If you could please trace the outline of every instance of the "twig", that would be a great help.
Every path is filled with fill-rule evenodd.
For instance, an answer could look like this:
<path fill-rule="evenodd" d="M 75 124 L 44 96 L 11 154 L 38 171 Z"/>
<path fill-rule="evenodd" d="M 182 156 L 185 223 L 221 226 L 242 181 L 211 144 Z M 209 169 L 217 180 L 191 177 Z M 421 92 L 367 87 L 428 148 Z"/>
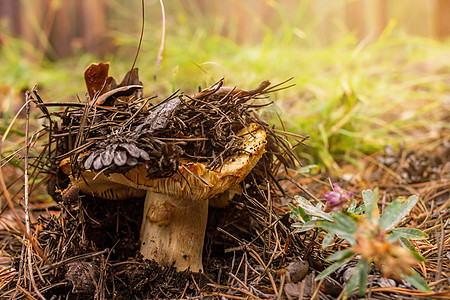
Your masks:
<path fill-rule="evenodd" d="M 41 271 L 45 271 L 48 269 L 57 267 L 61 265 L 67 264 L 74 261 L 81 260 L 93 257 L 107 253 L 110 251 L 107 247 L 106 249 L 105 249 L 101 251 L 91 253 L 87 253 L 76 256 L 71 257 L 66 259 L 44 267 L 45 268 Z M 122 262 L 125 263 L 129 263 L 127 262 Z"/>
<path fill-rule="evenodd" d="M 300 292 L 298 296 L 298 300 L 300 300 L 304 299 L 304 295 L 306 284 L 306 280 L 302 280 L 300 287 Z"/>
<path fill-rule="evenodd" d="M 165 11 L 163 0 L 160 0 L 161 11 L 162 19 L 162 24 L 161 41 L 160 46 L 156 60 L 155 65 L 155 69 L 153 75 L 154 80 L 156 80 L 158 70 L 163 59 L 163 55 L 165 43 L 166 28 L 166 24 Z"/>
<path fill-rule="evenodd" d="M 30 275 L 30 281 L 36 294 L 38 297 L 39 298 L 43 300 L 47 300 L 46 299 L 41 293 L 36 285 L 33 273 L 32 253 L 34 252 L 32 252 L 31 243 L 29 247 L 27 247 L 28 259 L 28 270 Z"/>
<path fill-rule="evenodd" d="M 26 112 L 25 135 L 25 139 L 24 174 L 24 202 L 25 220 L 26 232 L 29 238 L 32 236 L 31 232 L 30 223 L 29 200 L 29 181 L 28 170 L 29 146 L 30 146 L 28 141 L 29 137 L 29 128 L 30 106 L 30 94 L 28 91 L 26 94 Z M 28 267 L 30 281 L 36 294 L 40 299 L 45 300 L 45 298 L 40 292 L 35 282 L 33 272 L 33 264 L 32 255 L 33 255 L 31 246 L 32 242 L 30 238 L 27 249 Z"/>
<path fill-rule="evenodd" d="M 25 297 L 30 300 L 37 300 L 36 298 L 32 296 L 29 292 L 22 287 L 21 286 L 17 286 L 18 290 L 20 290 Z"/>
<path fill-rule="evenodd" d="M 311 295 L 311 300 L 315 299 L 317 295 L 319 292 L 321 286 L 323 282 L 323 278 L 322 280 L 320 280 L 317 286 L 317 287 L 314 292 L 312 296 Z"/>
<path fill-rule="evenodd" d="M 21 232 L 25 234 L 27 239 L 31 242 L 33 247 L 38 254 L 46 263 L 50 264 L 48 260 L 42 251 L 36 243 L 27 232 L 26 228 L 17 212 L 9 192 L 3 177 L 3 172 L 0 164 L 0 184 L 2 188 L 4 196 L 6 199 L 11 212 L 16 220 L 18 225 L 20 228 Z M 5 140 L 17 117 L 20 113 L 26 106 L 28 102 L 26 102 L 17 113 L 13 120 L 8 127 L 0 141 L 0 154 L 2 151 L 2 145 Z"/>
<path fill-rule="evenodd" d="M 180 299 L 183 299 L 186 291 L 189 285 L 189 281 L 186 281 L 186 283 L 182 293 L 180 297 Z"/>
<path fill-rule="evenodd" d="M 282 298 L 283 293 L 284 289 L 285 282 L 286 276 L 285 272 L 284 274 L 281 275 L 280 284 L 280 288 L 279 286 L 277 300 L 281 300 Z"/>
<path fill-rule="evenodd" d="M 193 275 L 191 273 L 191 277 L 193 282 L 195 286 L 197 291 L 200 292 L 200 289 Z"/>
<path fill-rule="evenodd" d="M 233 273 L 229 272 L 228 274 L 235 280 L 239 282 L 238 283 L 248 291 L 250 291 L 250 290 L 246 284 L 242 281 L 235 275 Z"/>
<path fill-rule="evenodd" d="M 134 60 L 132 66 L 130 70 L 133 70 L 137 61 L 138 56 L 140 52 L 140 50 L 142 43 L 144 32 L 145 19 L 144 0 L 141 0 L 141 5 L 142 19 L 140 36 L 138 46 Z M 128 82 L 127 83 L 128 85 Z"/>
<path fill-rule="evenodd" d="M 436 276 L 435 280 L 438 281 L 441 279 L 442 263 L 444 243 L 445 232 L 444 231 L 445 226 L 443 221 L 442 216 L 440 216 L 441 230 L 439 239 L 438 244 L 438 253 L 437 258 L 438 256 L 437 266 L 436 270 L 437 268 Z M 447 222 L 445 223 L 448 223 L 448 219 Z"/>
<path fill-rule="evenodd" d="M 247 298 L 249 297 L 243 297 L 237 296 L 226 294 L 221 293 L 217 292 L 213 292 L 212 295 L 217 296 L 224 297 L 222 298 L 228 299 L 245 300 L 249 299 Z"/>

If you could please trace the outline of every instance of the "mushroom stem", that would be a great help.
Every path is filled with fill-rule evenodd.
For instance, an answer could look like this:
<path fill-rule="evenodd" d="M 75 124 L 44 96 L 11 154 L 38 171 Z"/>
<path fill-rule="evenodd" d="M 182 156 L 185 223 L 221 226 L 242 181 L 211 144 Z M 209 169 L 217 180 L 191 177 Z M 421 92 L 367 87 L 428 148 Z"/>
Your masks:
<path fill-rule="evenodd" d="M 192 201 L 184 199 L 175 199 L 168 195 L 148 191 L 146 197 L 144 207 L 144 214 L 141 229 L 141 253 L 145 259 L 152 259 L 161 265 L 175 266 L 178 271 L 189 269 L 194 272 L 202 272 L 202 253 L 208 213 L 208 201 Z"/>

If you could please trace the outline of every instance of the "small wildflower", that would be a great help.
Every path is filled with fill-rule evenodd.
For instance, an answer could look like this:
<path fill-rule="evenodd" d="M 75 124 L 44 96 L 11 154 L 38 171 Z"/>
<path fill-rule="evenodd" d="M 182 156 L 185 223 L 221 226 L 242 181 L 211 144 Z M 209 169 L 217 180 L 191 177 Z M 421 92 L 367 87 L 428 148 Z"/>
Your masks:
<path fill-rule="evenodd" d="M 374 262 L 383 275 L 385 277 L 399 280 L 402 274 L 411 275 L 412 273 L 411 267 L 417 265 L 417 260 L 410 252 L 410 251 L 402 247 L 388 242 L 384 239 L 386 233 L 377 226 L 372 224 L 363 218 L 360 221 L 360 227 L 355 234 L 356 240 L 356 244 L 353 248 L 353 252 L 358 254 L 369 261 Z"/>
<path fill-rule="evenodd" d="M 349 206 L 352 198 L 353 197 L 353 193 L 348 193 L 343 190 L 338 184 L 334 183 L 333 184 L 333 191 L 329 191 L 325 193 L 324 197 L 327 203 L 324 211 L 326 212 L 339 211 Z"/>

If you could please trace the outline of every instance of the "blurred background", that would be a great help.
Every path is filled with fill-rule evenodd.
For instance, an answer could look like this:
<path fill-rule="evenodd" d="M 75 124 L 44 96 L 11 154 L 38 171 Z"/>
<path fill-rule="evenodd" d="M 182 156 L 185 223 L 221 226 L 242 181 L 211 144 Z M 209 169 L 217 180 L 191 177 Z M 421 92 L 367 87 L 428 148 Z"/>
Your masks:
<path fill-rule="evenodd" d="M 147 94 L 159 94 L 161 99 L 173 90 L 194 91 L 224 77 L 227 85 L 251 89 L 266 78 L 275 84 L 292 77 L 296 86 L 275 95 L 275 106 L 267 113 L 276 123 L 280 114 L 288 130 L 311 135 L 308 152 L 301 151 L 304 159 L 338 171 L 342 160 L 359 165 L 355 158 L 378 151 L 389 145 L 425 146 L 430 148 L 449 138 L 450 66 L 450 1 L 446 0 L 351 0 L 289 0 L 165 1 L 166 37 L 162 63 L 155 79 L 153 75 L 162 33 L 162 15 L 159 1 L 144 0 L 145 22 L 143 44 L 136 64 Z M 111 61 L 110 73 L 119 80 L 131 66 L 139 41 L 142 18 L 141 1 L 111 0 L 0 0 L 0 97 L 4 128 L 23 102 L 23 91 L 37 85 L 45 101 L 60 101 L 84 97 L 83 70 L 92 62 Z"/>

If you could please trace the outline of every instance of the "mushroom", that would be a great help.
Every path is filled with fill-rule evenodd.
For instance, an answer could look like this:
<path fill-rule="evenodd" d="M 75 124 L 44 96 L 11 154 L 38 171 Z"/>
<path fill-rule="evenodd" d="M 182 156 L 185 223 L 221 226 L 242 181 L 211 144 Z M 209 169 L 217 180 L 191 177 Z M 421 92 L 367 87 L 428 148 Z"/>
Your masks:
<path fill-rule="evenodd" d="M 107 199 L 126 199 L 146 193 L 143 216 L 140 234 L 141 244 L 140 252 L 145 259 L 152 259 L 161 265 L 174 266 L 179 272 L 188 269 L 195 272 L 203 272 L 202 253 L 208 213 L 208 204 L 210 199 L 219 198 L 222 206 L 229 199 L 228 190 L 232 196 L 239 184 L 251 171 L 265 152 L 266 134 L 263 128 L 255 123 L 251 123 L 236 134 L 242 138 L 241 150 L 225 159 L 221 167 L 214 170 L 208 170 L 205 163 L 181 160 L 176 173 L 169 177 L 157 178 L 147 176 L 153 171 L 149 165 L 141 163 L 122 172 L 118 169 L 111 172 L 97 172 L 93 170 L 83 170 L 80 177 L 76 178 L 71 175 L 70 160 L 65 160 L 60 166 L 62 171 L 70 177 L 73 185 L 77 186 L 81 192 Z"/>

